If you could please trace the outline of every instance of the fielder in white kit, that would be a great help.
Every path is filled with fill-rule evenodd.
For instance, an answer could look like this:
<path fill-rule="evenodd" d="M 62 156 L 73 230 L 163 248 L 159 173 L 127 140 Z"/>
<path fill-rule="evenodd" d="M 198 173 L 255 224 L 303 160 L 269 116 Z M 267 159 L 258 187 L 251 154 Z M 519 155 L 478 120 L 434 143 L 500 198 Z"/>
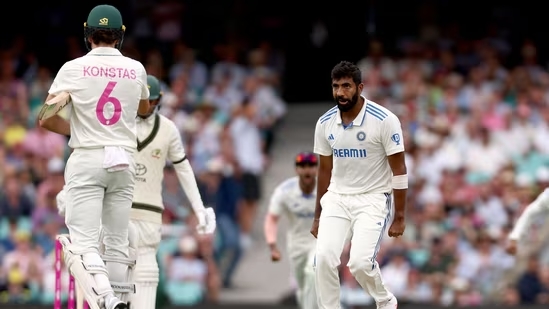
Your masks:
<path fill-rule="evenodd" d="M 535 219 L 539 218 L 540 215 L 545 215 L 549 214 L 549 188 L 546 188 L 534 201 L 527 206 L 517 220 L 511 232 L 508 236 L 508 242 L 506 246 L 506 251 L 510 254 L 516 254 L 517 250 L 518 242 L 523 238 L 531 224 Z"/>
<path fill-rule="evenodd" d="M 277 186 L 272 194 L 264 226 L 265 237 L 271 251 L 271 259 L 275 262 L 280 260 L 281 254 L 277 245 L 277 239 L 278 223 L 280 216 L 286 216 L 289 222 L 289 228 L 287 232 L 287 247 L 293 275 L 297 283 L 297 290 L 296 297 L 301 309 L 318 309 L 316 297 L 313 264 L 316 245 L 316 240 L 310 233 L 310 223 L 315 211 L 316 194 L 315 189 L 318 164 L 318 159 L 315 154 L 308 152 L 302 152 L 297 155 L 295 161 L 296 172 L 297 176 L 287 179 Z"/>
<path fill-rule="evenodd" d="M 132 309 L 155 309 L 156 293 L 159 280 L 159 270 L 156 257 L 161 238 L 162 214 L 164 209 L 162 197 L 162 183 L 167 159 L 172 162 L 180 183 L 189 200 L 198 220 L 198 233 L 203 234 L 213 234 L 216 227 L 216 219 L 213 209 L 204 207 L 192 168 L 187 158 L 178 129 L 172 121 L 156 112 L 160 107 L 159 103 L 162 95 L 159 80 L 150 74 L 147 78 L 150 94 L 149 100 L 151 105 L 148 114 L 138 117 L 137 126 L 137 153 L 135 157 L 137 168 L 136 182 L 131 215 L 131 223 L 137 230 L 139 235 L 137 264 L 133 273 L 133 278 L 136 285 L 136 292 L 132 298 Z"/>
<path fill-rule="evenodd" d="M 351 236 L 351 248 L 348 266 L 350 271 L 364 290 L 372 296 L 379 309 L 393 309 L 397 307 L 397 298 L 384 286 L 376 257 L 386 227 L 390 224 L 388 234 L 392 237 L 402 236 L 405 228 L 404 218 L 408 183 L 401 126 L 398 117 L 385 108 L 360 96 L 363 89 L 361 70 L 352 63 L 344 61 L 336 65 L 331 73 L 333 95 L 337 105 L 320 117 L 316 125 L 314 141 L 314 152 L 320 155 L 317 188 L 317 198 L 315 216 L 311 232 L 317 238 L 316 259 L 316 289 L 320 309 L 340 309 L 340 284 L 338 270 L 340 259 L 346 240 Z M 393 192 L 395 213 L 391 224 L 392 200 Z"/>
<path fill-rule="evenodd" d="M 69 146 L 74 149 L 66 165 L 64 197 L 66 206 L 65 220 L 71 237 L 60 236 L 59 239 L 63 245 L 66 264 L 78 284 L 82 289 L 85 298 L 91 308 L 124 309 L 129 306 L 119 298 L 129 298 L 132 287 L 128 280 L 133 261 L 130 255 L 128 227 L 134 187 L 134 166 L 133 153 L 137 150 L 136 135 L 136 115 L 147 113 L 149 106 L 146 73 L 142 64 L 121 54 L 119 50 L 122 43 L 125 29 L 120 12 L 114 6 L 100 5 L 92 9 L 84 26 L 86 47 L 92 50 L 84 56 L 65 63 L 53 81 L 47 101 L 64 92 L 70 93 L 72 105 L 68 121 L 57 115 L 39 122 L 41 126 L 53 132 L 70 136 Z M 100 257 L 99 246 L 100 221 L 104 229 L 104 253 Z"/>

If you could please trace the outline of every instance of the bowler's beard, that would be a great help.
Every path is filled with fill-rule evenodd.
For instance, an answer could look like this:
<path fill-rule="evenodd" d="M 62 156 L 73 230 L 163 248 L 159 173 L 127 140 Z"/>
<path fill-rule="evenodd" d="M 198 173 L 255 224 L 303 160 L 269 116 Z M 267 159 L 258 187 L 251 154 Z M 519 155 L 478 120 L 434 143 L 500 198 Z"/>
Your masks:
<path fill-rule="evenodd" d="M 349 100 L 345 104 L 341 104 L 339 101 L 345 99 L 342 97 L 336 97 L 335 100 L 338 108 L 341 112 L 345 112 L 349 111 L 358 103 L 359 95 L 358 93 L 354 93 L 356 94 Z"/>

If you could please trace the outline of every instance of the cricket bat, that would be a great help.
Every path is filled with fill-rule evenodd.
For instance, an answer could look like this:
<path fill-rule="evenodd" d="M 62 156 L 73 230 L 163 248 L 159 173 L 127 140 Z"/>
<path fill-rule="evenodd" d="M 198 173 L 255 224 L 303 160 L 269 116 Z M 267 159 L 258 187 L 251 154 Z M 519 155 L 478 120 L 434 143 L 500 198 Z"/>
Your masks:
<path fill-rule="evenodd" d="M 69 92 L 61 92 L 60 94 L 51 99 L 45 103 L 39 113 L 38 118 L 40 120 L 45 120 L 57 114 L 65 107 L 71 102 L 71 98 Z"/>

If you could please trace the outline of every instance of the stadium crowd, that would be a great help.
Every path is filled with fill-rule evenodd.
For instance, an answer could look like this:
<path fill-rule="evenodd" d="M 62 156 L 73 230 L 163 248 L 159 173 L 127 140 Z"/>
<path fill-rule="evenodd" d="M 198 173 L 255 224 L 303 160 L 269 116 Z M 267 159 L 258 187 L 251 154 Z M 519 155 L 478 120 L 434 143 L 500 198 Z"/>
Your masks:
<path fill-rule="evenodd" d="M 510 68 L 503 65 L 510 47 L 506 42 L 492 38 L 478 41 L 441 41 L 439 45 L 410 42 L 403 45 L 404 55 L 398 58 L 385 56 L 381 43 L 372 40 L 368 54 L 358 62 L 363 71 L 366 97 L 388 107 L 399 116 L 404 129 L 411 186 L 407 229 L 404 237 L 397 239 L 386 238 L 378 257 L 386 283 L 401 302 L 471 305 L 498 302 L 510 305 L 522 303 L 549 303 L 549 251 L 546 242 L 549 228 L 536 224 L 517 259 L 504 252 L 505 237 L 517 216 L 549 182 L 549 72 L 537 60 L 536 46 L 528 41 L 521 47 L 523 63 Z M 261 177 L 268 167 L 270 150 L 277 126 L 287 109 L 280 95 L 283 55 L 271 53 L 269 43 L 263 43 L 245 55 L 232 44 L 217 47 L 219 60 L 209 67 L 184 42 L 171 42 L 142 54 L 130 39 L 124 46 L 123 53 L 144 62 L 148 73 L 163 79 L 162 113 L 174 121 L 180 130 L 201 189 L 204 202 L 216 208 L 218 229 L 217 237 L 212 243 L 193 234 L 195 219 L 171 167 L 166 165 L 164 191 L 164 236 L 159 255 L 162 274 L 160 290 L 172 304 L 189 305 L 208 300 L 216 302 L 220 288 L 231 286 L 231 278 L 245 249 L 251 244 L 250 233 L 261 191 Z M 63 219 L 56 213 L 55 196 L 62 189 L 64 164 L 69 152 L 65 138 L 35 126 L 36 115 L 52 81 L 52 71 L 15 45 L 0 54 L 0 258 L 0 303 L 52 303 L 54 295 L 54 236 L 65 229 Z M 373 303 L 342 266 L 342 301 L 351 308 Z M 70 41 L 70 58 L 85 53 L 76 41 Z M 65 271 L 62 290 L 67 291 L 68 275 Z"/>

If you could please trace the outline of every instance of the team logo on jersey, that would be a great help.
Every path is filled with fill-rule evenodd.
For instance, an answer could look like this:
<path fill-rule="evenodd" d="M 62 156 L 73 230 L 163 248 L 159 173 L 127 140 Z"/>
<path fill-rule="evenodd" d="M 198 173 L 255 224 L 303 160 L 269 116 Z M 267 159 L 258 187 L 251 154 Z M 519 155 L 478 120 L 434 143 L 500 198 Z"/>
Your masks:
<path fill-rule="evenodd" d="M 136 171 L 136 176 L 142 176 L 146 174 L 147 173 L 147 169 L 145 165 L 137 163 L 136 166 L 135 173 Z"/>
<path fill-rule="evenodd" d="M 362 131 L 361 131 L 357 133 L 357 139 L 360 141 L 364 141 L 366 137 L 366 134 Z"/>
<path fill-rule="evenodd" d="M 401 142 L 400 135 L 397 133 L 396 133 L 391 136 L 391 140 L 397 144 L 395 145 L 400 145 L 400 140 Z"/>
<path fill-rule="evenodd" d="M 161 150 L 159 149 L 155 149 L 151 152 L 151 156 L 154 158 L 159 159 L 161 154 Z"/>

